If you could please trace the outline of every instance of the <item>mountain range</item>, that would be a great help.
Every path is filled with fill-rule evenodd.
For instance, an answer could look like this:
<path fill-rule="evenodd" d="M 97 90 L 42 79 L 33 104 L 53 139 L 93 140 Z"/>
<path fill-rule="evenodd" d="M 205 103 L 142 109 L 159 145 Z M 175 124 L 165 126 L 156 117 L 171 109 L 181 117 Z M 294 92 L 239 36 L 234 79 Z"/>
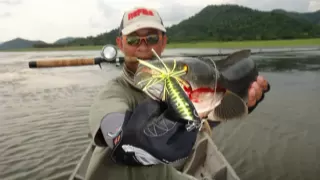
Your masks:
<path fill-rule="evenodd" d="M 320 11 L 302 13 L 286 11 L 281 9 L 275 9 L 271 11 L 261 11 L 238 5 L 209 5 L 202 9 L 202 10 L 177 24 L 167 27 L 167 32 L 170 42 L 176 42 L 209 41 L 207 40 L 218 41 L 252 40 L 294 39 L 303 38 L 315 38 L 320 37 Z M 115 38 L 118 34 L 118 28 L 102 33 L 96 36 L 80 37 L 68 37 L 60 39 L 51 44 L 40 40 L 33 41 L 21 38 L 17 38 L 0 44 L 0 50 L 39 47 L 75 46 L 96 45 L 115 44 Z"/>
<path fill-rule="evenodd" d="M 19 48 L 31 48 L 35 46 L 36 45 L 46 45 L 50 44 L 40 40 L 29 40 L 18 37 L 18 38 L 13 39 L 2 43 L 0 41 L 0 50 L 21 49 Z M 63 45 L 68 43 L 78 38 L 74 37 L 65 37 L 67 38 L 63 38 L 59 39 L 52 44 L 59 45 Z"/>

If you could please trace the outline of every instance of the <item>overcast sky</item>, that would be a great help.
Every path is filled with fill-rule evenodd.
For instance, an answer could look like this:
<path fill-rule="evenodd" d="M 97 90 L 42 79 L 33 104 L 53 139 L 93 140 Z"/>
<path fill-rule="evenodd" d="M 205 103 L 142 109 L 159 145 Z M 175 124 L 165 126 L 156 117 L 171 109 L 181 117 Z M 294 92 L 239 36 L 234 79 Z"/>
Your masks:
<path fill-rule="evenodd" d="M 194 14 L 207 5 L 212 4 L 230 3 L 243 5 L 252 8 L 263 10 L 269 10 L 277 8 L 281 8 L 286 10 L 303 12 L 320 10 L 320 0 L 229 0 L 191 0 L 187 1 L 175 0 L 0 0 L 0 43 L 18 37 L 33 40 L 42 40 L 49 43 L 56 41 L 57 39 L 69 36 L 78 37 L 85 37 L 91 35 L 96 35 L 110 30 L 119 26 L 123 12 L 135 6 L 142 6 L 156 8 L 162 16 L 166 26 L 177 23 L 182 20 Z"/>

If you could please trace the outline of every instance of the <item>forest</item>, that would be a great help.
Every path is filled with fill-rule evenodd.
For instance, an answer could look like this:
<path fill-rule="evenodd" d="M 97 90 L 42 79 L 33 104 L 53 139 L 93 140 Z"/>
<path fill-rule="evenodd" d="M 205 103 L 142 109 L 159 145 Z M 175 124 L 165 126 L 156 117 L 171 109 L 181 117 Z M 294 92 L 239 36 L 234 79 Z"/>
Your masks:
<path fill-rule="evenodd" d="M 261 11 L 238 5 L 208 5 L 199 12 L 177 24 L 167 28 L 168 43 L 180 43 L 206 41 L 216 41 L 220 42 L 229 41 L 260 40 L 298 39 L 315 38 L 320 38 L 320 11 L 309 13 L 288 12 L 283 10 Z M 63 45 L 65 46 L 93 46 L 109 44 L 115 44 L 115 39 L 118 34 L 119 30 L 118 28 L 108 32 L 102 33 L 94 37 L 92 36 L 80 38 L 76 38 Z M 37 47 L 42 47 L 41 43 L 34 46 Z M 48 47 L 48 44 L 43 45 L 43 47 Z M 53 43 L 52 47 L 57 47 Z"/>

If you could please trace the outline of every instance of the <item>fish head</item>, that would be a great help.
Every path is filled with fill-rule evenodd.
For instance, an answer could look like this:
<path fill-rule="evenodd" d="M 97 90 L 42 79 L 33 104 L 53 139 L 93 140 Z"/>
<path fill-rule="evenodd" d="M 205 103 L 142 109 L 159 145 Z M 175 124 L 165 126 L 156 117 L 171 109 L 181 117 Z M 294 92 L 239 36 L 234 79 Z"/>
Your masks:
<path fill-rule="evenodd" d="M 185 81 L 189 83 L 191 89 L 196 90 L 194 89 L 205 88 L 214 88 L 217 84 L 219 76 L 219 72 L 212 66 L 208 63 L 198 58 L 189 57 L 187 58 L 182 58 L 183 64 L 184 62 L 187 67 L 187 73 L 182 77 Z"/>

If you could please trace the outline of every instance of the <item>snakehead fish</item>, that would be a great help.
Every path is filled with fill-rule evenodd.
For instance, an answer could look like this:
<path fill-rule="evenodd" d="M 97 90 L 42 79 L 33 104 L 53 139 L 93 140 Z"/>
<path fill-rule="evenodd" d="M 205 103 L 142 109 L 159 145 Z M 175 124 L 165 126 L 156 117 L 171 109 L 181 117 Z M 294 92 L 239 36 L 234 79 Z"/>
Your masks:
<path fill-rule="evenodd" d="M 175 79 L 175 87 L 182 87 L 175 91 L 170 91 L 169 98 L 170 99 L 179 92 L 179 96 L 184 98 L 184 103 L 189 101 L 185 99 L 186 96 L 191 101 L 201 119 L 205 118 L 210 121 L 222 121 L 242 118 L 248 114 L 248 108 L 245 102 L 248 88 L 257 76 L 257 71 L 254 63 L 249 57 L 250 51 L 244 50 L 233 53 L 220 61 L 213 61 L 210 59 L 203 59 L 187 57 L 180 57 L 176 59 L 169 58 L 165 58 L 160 61 L 153 60 L 149 61 L 141 61 L 136 72 L 134 80 L 135 84 L 144 91 L 152 98 L 158 100 L 164 100 L 168 88 L 168 84 L 172 82 L 171 79 Z M 166 72 L 172 76 L 165 81 L 163 77 Z M 179 101 L 174 101 L 178 104 Z M 189 112 L 192 112 L 190 107 Z"/>

